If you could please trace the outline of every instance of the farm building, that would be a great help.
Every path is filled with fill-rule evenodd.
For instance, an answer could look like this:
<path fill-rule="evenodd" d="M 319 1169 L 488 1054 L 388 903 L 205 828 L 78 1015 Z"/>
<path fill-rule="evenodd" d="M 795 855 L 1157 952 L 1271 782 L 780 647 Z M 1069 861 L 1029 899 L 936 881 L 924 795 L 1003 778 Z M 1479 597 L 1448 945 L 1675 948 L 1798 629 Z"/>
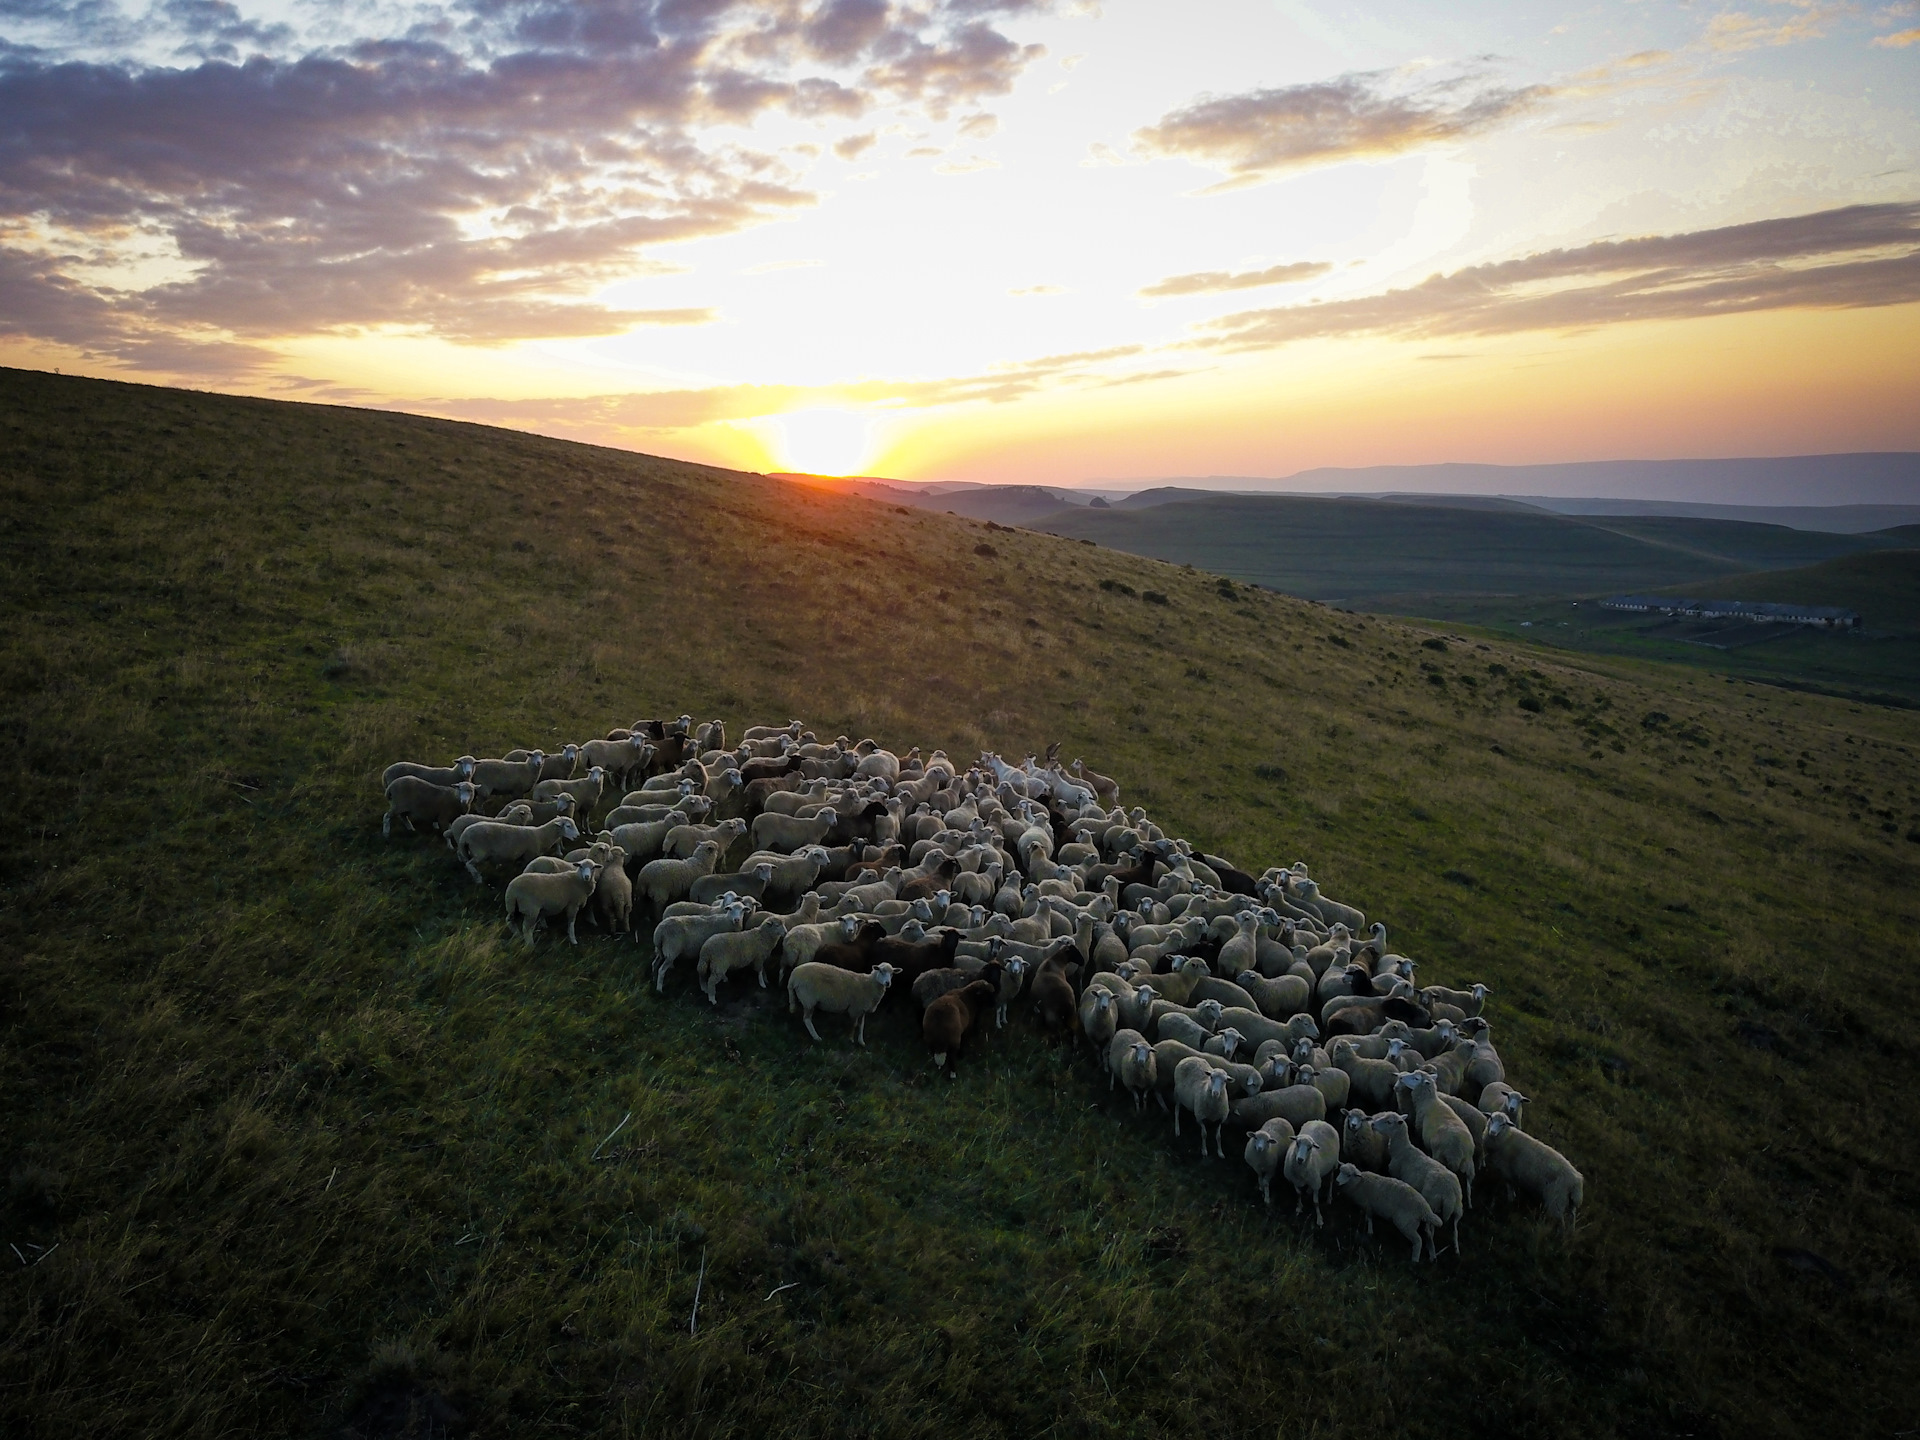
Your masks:
<path fill-rule="evenodd" d="M 1599 603 L 1605 608 L 1628 611 L 1661 613 L 1677 617 L 1724 620 L 1744 620 L 1761 623 L 1806 625 L 1830 629 L 1851 629 L 1860 627 L 1861 617 L 1857 611 L 1836 607 L 1760 602 L 1696 599 L 1642 595 L 1621 595 L 1607 598 Z"/>

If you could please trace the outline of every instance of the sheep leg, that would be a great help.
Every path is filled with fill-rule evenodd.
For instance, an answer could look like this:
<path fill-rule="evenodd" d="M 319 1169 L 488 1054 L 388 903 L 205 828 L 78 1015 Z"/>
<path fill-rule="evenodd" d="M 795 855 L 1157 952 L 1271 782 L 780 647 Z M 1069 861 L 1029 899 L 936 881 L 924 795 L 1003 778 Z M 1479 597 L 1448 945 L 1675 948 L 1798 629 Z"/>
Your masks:
<path fill-rule="evenodd" d="M 471 859 L 466 861 L 466 867 L 476 884 L 484 884 L 484 880 L 481 874 Z"/>
<path fill-rule="evenodd" d="M 1422 1229 L 1416 1224 L 1412 1239 L 1412 1263 L 1418 1265 L 1424 1247 L 1423 1245 L 1424 1235 Z"/>
<path fill-rule="evenodd" d="M 1461 1245 L 1459 1228 L 1461 1215 L 1457 1212 L 1453 1218 L 1453 1248 L 1456 1254 L 1461 1253 Z"/>
<path fill-rule="evenodd" d="M 578 913 L 578 908 L 568 911 L 568 935 L 570 943 L 577 946 L 577 940 L 576 925 Z"/>
<path fill-rule="evenodd" d="M 383 818 L 382 827 L 382 831 L 383 837 L 390 837 L 391 831 L 391 823 L 393 816 L 393 811 L 390 810 Z"/>
<path fill-rule="evenodd" d="M 803 1021 L 809 1033 L 816 1042 L 822 1041 L 813 1023 L 813 1013 L 810 1007 L 803 1014 Z"/>
<path fill-rule="evenodd" d="M 864 1047 L 864 1022 L 867 1015 L 863 1012 L 856 1019 L 853 1026 L 853 1033 L 856 1043 Z"/>
<path fill-rule="evenodd" d="M 1324 1228 L 1324 1219 L 1321 1207 L 1321 1201 L 1318 1183 L 1316 1181 L 1313 1187 L 1314 1215 L 1316 1228 Z M 1369 1216 L 1369 1233 L 1371 1233 L 1371 1220 Z"/>
<path fill-rule="evenodd" d="M 1173 1126 L 1176 1137 L 1180 1135 L 1180 1120 L 1181 1108 L 1177 1103 L 1173 1109 Z"/>

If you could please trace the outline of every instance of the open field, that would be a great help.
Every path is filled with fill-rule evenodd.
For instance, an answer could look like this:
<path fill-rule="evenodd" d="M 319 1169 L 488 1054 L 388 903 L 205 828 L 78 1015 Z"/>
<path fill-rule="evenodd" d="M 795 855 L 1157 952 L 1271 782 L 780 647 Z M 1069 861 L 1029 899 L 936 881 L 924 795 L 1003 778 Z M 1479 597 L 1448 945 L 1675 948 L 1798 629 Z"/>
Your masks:
<path fill-rule="evenodd" d="M 419 418 L 0 372 L 0 707 L 19 815 L 0 839 L 0 1097 L 7 1165 L 0 1300 L 0 1427 L 30 1436 L 267 1434 L 1068 1435 L 1890 1435 L 1920 1427 L 1920 1184 L 1903 985 L 1920 953 L 1920 724 L 1912 714 L 1615 657 L 1561 654 L 1308 604 L 1115 551 L 645 457 Z M 1020 1021 L 952 1084 L 934 1079 L 903 1012 L 876 1025 L 870 1050 L 818 1045 L 754 991 L 710 1011 L 687 980 L 656 998 L 641 948 L 599 937 L 523 950 L 437 839 L 381 840 L 378 773 L 390 759 L 496 753 L 685 710 L 973 752 L 1064 742 L 1170 828 L 1253 867 L 1305 858 L 1332 894 L 1365 907 L 1438 983 L 1489 982 L 1494 1030 L 1538 1132 L 1582 1167 L 1588 1199 L 1572 1242 L 1524 1207 L 1477 1206 L 1461 1254 L 1415 1270 L 1341 1214 L 1318 1236 L 1262 1209 L 1240 1162 L 1204 1164 Z"/>

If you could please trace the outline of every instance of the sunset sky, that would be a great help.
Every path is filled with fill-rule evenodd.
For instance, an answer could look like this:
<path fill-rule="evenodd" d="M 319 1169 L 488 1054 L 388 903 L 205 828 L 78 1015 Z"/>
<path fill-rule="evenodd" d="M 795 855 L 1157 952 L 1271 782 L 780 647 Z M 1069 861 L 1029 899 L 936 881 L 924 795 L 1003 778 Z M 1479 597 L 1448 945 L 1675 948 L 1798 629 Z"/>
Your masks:
<path fill-rule="evenodd" d="M 753 469 L 1060 484 L 1450 460 L 1510 462 L 1920 449 L 1920 5 L 1771 0 L 1712 3 L 1314 3 L 1310 0 L 1061 3 L 474 0 L 449 6 L 360 0 L 0 0 L 0 363 L 275 396 L 401 407 Z"/>

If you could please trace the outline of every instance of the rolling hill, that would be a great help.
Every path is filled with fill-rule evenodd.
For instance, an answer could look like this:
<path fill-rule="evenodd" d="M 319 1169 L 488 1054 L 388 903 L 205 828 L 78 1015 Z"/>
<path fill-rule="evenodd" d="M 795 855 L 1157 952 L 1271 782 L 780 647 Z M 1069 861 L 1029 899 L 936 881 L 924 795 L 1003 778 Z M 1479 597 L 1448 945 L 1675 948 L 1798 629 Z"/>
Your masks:
<path fill-rule="evenodd" d="M 1920 548 L 1851 555 L 1806 567 L 1721 578 L 1690 587 L 1703 597 L 1849 607 L 1859 612 L 1866 630 L 1920 637 Z"/>
<path fill-rule="evenodd" d="M 1581 1436 L 1887 1433 L 1912 1423 L 1920 1213 L 1901 977 L 1920 956 L 1920 737 L 1909 714 L 1333 610 L 1126 553 L 734 473 L 433 419 L 0 371 L 0 712 L 17 819 L 0 833 L 0 1085 L 8 1174 L 0 1221 L 16 1263 L 0 1296 L 0 1426 L 42 1440 L 115 1434 L 445 1435 L 1457 1434 Z M 1253 868 L 1301 858 L 1443 984 L 1485 979 L 1502 1057 L 1534 1098 L 1528 1124 L 1588 1177 L 1574 1236 L 1484 1187 L 1458 1253 L 1416 1269 L 1337 1210 L 1322 1232 L 1261 1206 L 1239 1161 L 1203 1163 L 1020 1017 L 950 1084 L 935 1077 L 905 1015 L 880 1016 L 866 1048 L 812 1043 L 771 998 L 747 987 L 720 1007 L 648 987 L 646 947 L 593 934 L 524 951 L 437 839 L 381 839 L 379 772 L 393 758 L 498 753 L 682 710 L 973 752 L 1064 743 L 1174 829 Z M 1618 562 L 1658 577 L 1671 551 L 1611 530 L 1566 544 L 1523 513 L 1486 553 L 1496 573 Z M 1323 577 L 1440 565 L 1410 529 L 1400 544 L 1289 550 Z M 1311 536 L 1355 533 L 1339 508 L 1293 512 Z"/>

